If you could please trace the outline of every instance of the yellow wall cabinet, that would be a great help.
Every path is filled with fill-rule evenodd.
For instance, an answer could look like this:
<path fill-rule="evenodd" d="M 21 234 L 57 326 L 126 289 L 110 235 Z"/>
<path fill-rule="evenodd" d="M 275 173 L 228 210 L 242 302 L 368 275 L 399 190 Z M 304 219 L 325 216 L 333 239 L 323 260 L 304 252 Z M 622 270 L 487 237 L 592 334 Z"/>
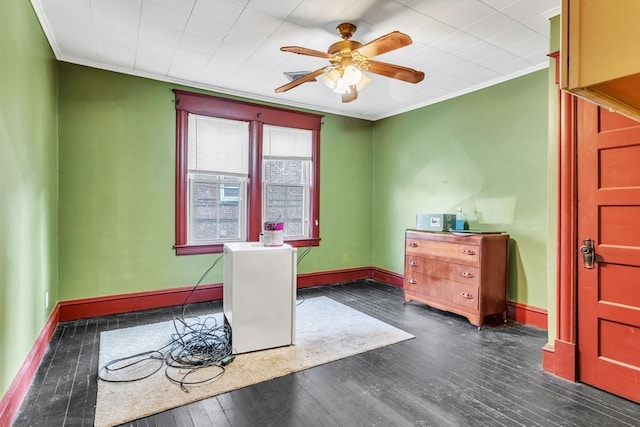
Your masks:
<path fill-rule="evenodd" d="M 631 117 L 640 120 L 640 0 L 562 0 L 561 20 L 562 24 L 561 49 L 561 65 L 560 76 L 562 88 L 574 94 L 590 100 L 600 105 Z"/>

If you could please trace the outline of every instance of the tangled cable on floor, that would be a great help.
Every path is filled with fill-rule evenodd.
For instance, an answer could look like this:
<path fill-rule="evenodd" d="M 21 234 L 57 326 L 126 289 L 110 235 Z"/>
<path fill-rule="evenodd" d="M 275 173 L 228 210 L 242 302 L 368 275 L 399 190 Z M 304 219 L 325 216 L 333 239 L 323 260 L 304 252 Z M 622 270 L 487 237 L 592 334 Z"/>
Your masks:
<path fill-rule="evenodd" d="M 166 363 L 165 374 L 169 380 L 179 385 L 183 391 L 188 392 L 187 386 L 204 383 L 218 378 L 224 374 L 225 366 L 232 362 L 234 357 L 231 345 L 231 331 L 228 325 L 218 325 L 215 318 L 209 317 L 202 322 L 190 323 L 180 319 L 174 319 L 175 333 L 172 337 L 172 344 L 164 358 Z M 212 367 L 218 368 L 213 373 L 191 380 L 202 369 Z"/>
<path fill-rule="evenodd" d="M 234 358 L 231 342 L 231 331 L 228 325 L 224 324 L 220 325 L 214 317 L 207 317 L 202 321 L 197 317 L 185 318 L 186 307 L 194 291 L 208 273 L 212 270 L 223 256 L 219 255 L 194 286 L 183 304 L 182 317 L 173 319 L 174 333 L 172 333 L 168 344 L 160 348 L 109 361 L 98 372 L 98 378 L 103 381 L 110 382 L 132 382 L 148 378 L 165 366 L 165 375 L 170 381 L 179 385 L 183 391 L 189 392 L 188 386 L 196 385 L 217 379 L 224 374 L 225 368 Z"/>

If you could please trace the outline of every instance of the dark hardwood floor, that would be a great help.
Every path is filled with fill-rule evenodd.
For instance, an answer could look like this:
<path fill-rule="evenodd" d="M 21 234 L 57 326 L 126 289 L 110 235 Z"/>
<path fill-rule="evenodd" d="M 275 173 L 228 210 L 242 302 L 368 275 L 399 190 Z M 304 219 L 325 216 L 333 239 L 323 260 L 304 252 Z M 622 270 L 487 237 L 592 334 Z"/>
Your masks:
<path fill-rule="evenodd" d="M 546 341 L 546 331 L 518 324 L 486 326 L 479 330 L 464 318 L 436 310 L 419 303 L 403 305 L 401 289 L 371 281 L 349 283 L 298 290 L 299 297 L 327 296 L 415 335 L 413 339 L 241 389 L 126 424 L 133 426 L 320 426 L 639 426 L 640 405 L 585 385 L 562 380 L 543 372 L 541 368 L 541 350 Z M 61 323 L 56 330 L 48 351 L 13 426 L 93 426 L 97 387 L 96 376 L 100 333 L 107 330 L 169 320 L 181 313 L 182 306 Z M 191 305 L 187 310 L 193 314 L 223 310 L 221 301 Z"/>

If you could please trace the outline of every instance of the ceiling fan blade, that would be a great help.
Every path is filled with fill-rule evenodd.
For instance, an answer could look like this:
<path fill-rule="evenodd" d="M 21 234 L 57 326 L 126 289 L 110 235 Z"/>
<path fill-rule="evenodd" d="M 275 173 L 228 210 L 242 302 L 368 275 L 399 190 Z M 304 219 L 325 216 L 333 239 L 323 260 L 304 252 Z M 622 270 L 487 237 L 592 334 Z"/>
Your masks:
<path fill-rule="evenodd" d="M 297 46 L 285 46 L 280 48 L 281 51 L 294 53 L 302 55 L 312 56 L 321 58 L 325 59 L 329 59 L 334 57 L 328 53 L 316 50 L 306 48 Z"/>
<path fill-rule="evenodd" d="M 412 44 L 412 39 L 407 35 L 398 31 L 395 31 L 378 38 L 354 50 L 355 51 L 368 58 L 383 54 L 402 47 Z"/>
<path fill-rule="evenodd" d="M 377 61 L 367 60 L 369 66 L 367 71 L 388 77 L 405 81 L 411 83 L 418 83 L 424 79 L 424 72 L 415 70 L 407 67 Z"/>
<path fill-rule="evenodd" d="M 358 93 L 357 89 L 355 85 L 351 85 L 353 86 L 350 86 L 350 90 L 342 95 L 342 101 L 343 103 L 347 103 L 353 101 L 358 98 Z"/>
<path fill-rule="evenodd" d="M 290 82 L 286 84 L 275 89 L 275 92 L 278 93 L 284 92 L 293 88 L 301 84 L 314 79 L 325 71 L 324 67 Z"/>

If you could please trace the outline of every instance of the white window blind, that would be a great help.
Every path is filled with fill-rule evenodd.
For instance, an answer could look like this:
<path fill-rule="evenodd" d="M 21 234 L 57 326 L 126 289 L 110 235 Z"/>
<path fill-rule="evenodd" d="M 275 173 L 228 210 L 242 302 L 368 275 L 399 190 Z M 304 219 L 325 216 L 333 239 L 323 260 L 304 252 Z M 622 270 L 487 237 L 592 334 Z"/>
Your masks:
<path fill-rule="evenodd" d="M 222 119 L 218 118 L 189 114 L 188 133 L 188 171 L 193 172 L 210 172 L 222 174 L 234 174 L 246 176 L 248 172 L 249 122 Z"/>
<path fill-rule="evenodd" d="M 282 127 L 269 125 L 263 126 L 263 221 L 282 221 L 284 225 L 284 235 L 288 240 L 309 237 L 309 210 L 310 174 L 312 159 L 312 146 L 313 136 L 312 131 L 308 130 Z"/>
<path fill-rule="evenodd" d="M 268 125 L 264 125 L 263 132 L 263 158 L 278 158 L 301 159 L 311 160 L 312 156 L 312 131 L 303 129 L 297 129 Z"/>

